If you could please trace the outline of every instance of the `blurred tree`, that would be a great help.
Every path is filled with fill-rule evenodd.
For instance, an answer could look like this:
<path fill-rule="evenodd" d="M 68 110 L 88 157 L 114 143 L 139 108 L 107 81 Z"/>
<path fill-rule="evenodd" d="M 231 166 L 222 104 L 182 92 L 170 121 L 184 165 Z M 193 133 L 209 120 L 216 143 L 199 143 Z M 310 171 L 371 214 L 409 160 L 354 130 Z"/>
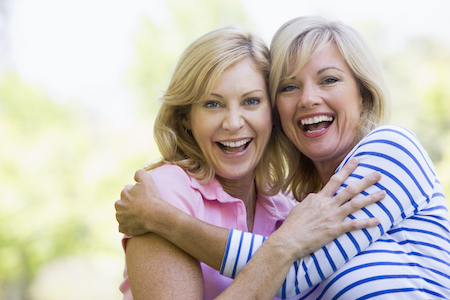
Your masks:
<path fill-rule="evenodd" d="M 77 209 L 75 203 L 79 193 L 74 172 L 79 166 L 78 162 L 83 161 L 88 151 L 89 135 L 84 139 L 80 139 L 80 132 L 85 128 L 76 126 L 77 108 L 53 104 L 43 93 L 24 84 L 16 75 L 5 75 L 0 84 L 1 125 L 0 179 L 2 183 L 0 190 L 0 225 L 3 229 L 0 246 L 0 274 L 2 281 L 2 287 L 7 295 L 17 286 L 24 291 L 37 270 L 42 264 L 58 255 L 62 255 L 76 250 L 86 229 L 81 222 L 71 222 L 72 212 Z"/>
<path fill-rule="evenodd" d="M 104 125 L 93 115 L 75 103 L 56 104 L 40 89 L 27 85 L 16 76 L 10 74 L 2 77 L 0 83 L 0 142 L 2 146 L 0 153 L 0 226 L 2 230 L 0 237 L 0 299 L 27 299 L 27 288 L 39 268 L 56 258 L 75 254 L 120 253 L 119 235 L 115 221 L 113 203 L 119 196 L 120 190 L 124 183 L 131 182 L 133 171 L 142 166 L 148 154 L 143 154 L 148 148 L 138 129 L 133 135 L 126 131 L 113 131 L 110 124 Z"/>
<path fill-rule="evenodd" d="M 177 58 L 188 44 L 206 32 L 232 22 L 242 24 L 251 29 L 239 0 L 167 0 L 168 17 L 162 20 L 144 18 L 135 37 L 136 58 L 130 70 L 133 85 L 140 101 L 140 107 L 131 127 L 121 127 L 101 119 L 94 113 L 73 102 L 56 103 L 42 90 L 24 83 L 19 77 L 10 74 L 0 76 L 0 209 L 0 299 L 23 300 L 32 298 L 26 292 L 29 284 L 41 267 L 58 258 L 78 254 L 92 257 L 100 253 L 122 258 L 120 238 L 114 216 L 113 202 L 118 198 L 121 188 L 132 181 L 134 171 L 159 155 L 152 139 L 152 122 L 158 106 L 159 89 L 164 89 Z M 410 128 L 418 134 L 435 162 L 440 174 L 450 174 L 449 86 L 443 82 L 449 66 L 448 49 L 432 43 L 413 42 L 394 54 L 382 53 L 394 96 L 394 121 Z M 449 175 L 442 179 L 449 197 L 450 179 Z M 373 31 L 378 38 L 383 39 L 382 32 Z M 384 45 L 385 41 L 379 43 L 375 40 L 374 45 Z M 5 0 L 0 0 L 0 10 Z M 422 46 L 415 50 L 413 46 Z"/>
<path fill-rule="evenodd" d="M 419 101 L 418 107 L 420 112 L 417 118 L 416 129 L 436 166 L 442 184 L 450 207 L 450 87 L 446 81 L 446 77 L 450 72 L 450 49 L 437 41 L 426 38 L 419 38 L 411 41 L 411 48 L 415 50 L 417 56 L 415 61 L 421 63 L 422 68 L 414 78 Z"/>
<path fill-rule="evenodd" d="M 445 82 L 446 76 L 450 71 L 450 51 L 449 46 L 430 37 L 416 36 L 406 40 L 402 43 L 390 40 L 389 28 L 383 27 L 375 21 L 362 22 L 358 27 L 364 35 L 385 69 L 392 98 L 392 123 L 407 127 L 414 132 L 428 153 L 435 165 L 440 180 L 442 184 L 450 207 L 450 86 Z"/>
<path fill-rule="evenodd" d="M 444 188 L 448 203 L 450 204 L 450 102 L 450 87 L 445 81 L 446 76 L 450 71 L 450 50 L 448 46 L 429 37 L 418 36 L 410 39 L 395 51 L 391 51 L 383 55 L 383 62 L 387 72 L 393 98 L 393 122 L 404 126 L 412 130 L 417 136 L 428 153 L 435 165 Z"/>
<path fill-rule="evenodd" d="M 209 31 L 231 23 L 246 24 L 246 17 L 241 2 L 237 0 L 189 0 L 183 1 L 167 0 L 166 4 L 169 13 L 164 20 L 155 21 L 148 17 L 142 19 L 141 26 L 135 38 L 136 50 L 136 59 L 130 71 L 136 82 L 135 86 L 138 95 L 141 100 L 141 111 L 147 119 L 157 112 L 159 103 L 158 99 L 168 84 L 169 78 L 178 58 L 186 47 L 197 38 Z"/>
<path fill-rule="evenodd" d="M 135 39 L 137 58 L 130 72 L 134 79 L 136 90 L 141 100 L 141 106 L 132 126 L 122 127 L 100 118 L 75 102 L 56 103 L 41 89 L 25 83 L 15 74 L 0 75 L 0 142 L 1 147 L 0 156 L 0 221 L 0 299 L 16 300 L 35 299 L 27 291 L 34 277 L 44 265 L 63 257 L 75 255 L 85 255 L 92 257 L 99 253 L 119 257 L 123 255 L 120 246 L 120 238 L 114 216 L 113 204 L 125 184 L 132 183 L 134 171 L 159 155 L 152 139 L 152 122 L 158 106 L 156 99 L 161 95 L 155 87 L 164 88 L 177 58 L 185 47 L 196 38 L 210 30 L 231 22 L 244 23 L 244 14 L 239 0 L 219 0 L 215 1 L 199 0 L 178 1 L 168 0 L 167 5 L 170 15 L 166 23 L 156 23 L 148 18 L 142 20 L 142 26 Z"/>

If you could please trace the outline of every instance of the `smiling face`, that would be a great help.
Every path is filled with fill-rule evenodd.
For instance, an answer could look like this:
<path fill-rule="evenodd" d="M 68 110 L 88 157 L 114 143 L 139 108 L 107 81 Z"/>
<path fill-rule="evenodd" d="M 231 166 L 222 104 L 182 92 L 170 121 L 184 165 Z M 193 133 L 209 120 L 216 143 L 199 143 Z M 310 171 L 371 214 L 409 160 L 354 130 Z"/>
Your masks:
<path fill-rule="evenodd" d="M 191 111 L 183 122 L 185 126 L 191 130 L 194 138 L 207 159 L 212 165 L 217 175 L 228 180 L 254 179 L 254 171 L 262 156 L 270 137 L 272 128 L 271 106 L 264 78 L 251 59 L 245 58 L 224 71 L 210 94 L 206 99 L 192 104 Z"/>
<path fill-rule="evenodd" d="M 294 77 L 280 82 L 277 94 L 277 106 L 284 132 L 299 150 L 313 161 L 317 168 L 322 181 L 330 176 L 338 165 L 354 146 L 362 107 L 362 101 L 357 82 L 350 69 L 335 44 L 330 43 L 317 52 Z"/>

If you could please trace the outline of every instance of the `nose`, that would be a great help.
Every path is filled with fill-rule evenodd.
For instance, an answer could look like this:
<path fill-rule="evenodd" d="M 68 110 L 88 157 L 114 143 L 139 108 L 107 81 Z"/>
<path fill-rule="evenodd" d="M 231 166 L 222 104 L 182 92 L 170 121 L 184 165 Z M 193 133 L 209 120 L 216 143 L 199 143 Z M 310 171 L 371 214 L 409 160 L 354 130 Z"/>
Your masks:
<path fill-rule="evenodd" d="M 222 128 L 229 131 L 234 132 L 240 129 L 245 126 L 245 121 L 241 111 L 239 110 L 241 109 L 228 109 L 225 114 L 224 119 L 222 124 Z"/>
<path fill-rule="evenodd" d="M 299 103 L 298 104 L 299 107 L 308 109 L 320 104 L 322 100 L 321 99 L 313 85 L 314 84 L 305 84 L 302 89 Z"/>

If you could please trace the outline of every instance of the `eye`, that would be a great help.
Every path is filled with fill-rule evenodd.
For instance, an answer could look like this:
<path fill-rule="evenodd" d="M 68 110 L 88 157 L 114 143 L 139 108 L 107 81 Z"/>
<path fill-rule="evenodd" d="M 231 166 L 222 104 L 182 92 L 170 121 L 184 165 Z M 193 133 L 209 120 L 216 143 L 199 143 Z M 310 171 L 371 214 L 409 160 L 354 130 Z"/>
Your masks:
<path fill-rule="evenodd" d="M 262 101 L 258 98 L 247 98 L 249 99 L 245 99 L 243 103 L 244 105 L 253 106 L 257 105 Z"/>
<path fill-rule="evenodd" d="M 210 100 L 211 101 L 206 101 L 203 105 L 203 107 L 208 108 L 216 108 L 220 107 L 220 103 L 219 102 Z"/>
<path fill-rule="evenodd" d="M 281 90 L 281 92 L 287 92 L 292 91 L 296 89 L 298 89 L 298 87 L 294 85 L 288 85 L 284 87 Z"/>
<path fill-rule="evenodd" d="M 332 84 L 339 81 L 337 78 L 331 77 L 329 77 L 323 80 L 324 85 L 325 84 Z"/>

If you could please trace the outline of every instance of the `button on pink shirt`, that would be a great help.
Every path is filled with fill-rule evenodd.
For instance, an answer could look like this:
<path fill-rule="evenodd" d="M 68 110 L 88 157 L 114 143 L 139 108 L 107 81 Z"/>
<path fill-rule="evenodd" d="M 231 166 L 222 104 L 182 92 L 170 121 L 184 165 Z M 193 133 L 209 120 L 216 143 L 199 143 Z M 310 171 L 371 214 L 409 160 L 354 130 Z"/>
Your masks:
<path fill-rule="evenodd" d="M 150 172 L 154 180 L 161 198 L 175 206 L 186 213 L 206 222 L 220 227 L 237 229 L 243 231 L 247 231 L 246 211 L 244 203 L 239 199 L 233 197 L 225 192 L 219 182 L 215 179 L 206 184 L 200 184 L 196 179 L 191 177 L 179 167 L 174 165 L 164 165 Z M 278 228 L 294 206 L 295 202 L 280 193 L 270 197 L 258 193 L 255 211 L 253 233 L 268 235 Z M 231 284 L 232 279 L 223 276 L 218 272 L 205 264 L 201 263 L 205 287 L 205 299 L 214 299 Z M 119 289 L 124 295 L 124 299 L 128 300 L 133 299 L 130 290 L 126 267 L 124 273 L 124 280 Z M 129 237 L 125 236 L 123 240 L 123 247 L 126 248 L 126 242 Z"/>

